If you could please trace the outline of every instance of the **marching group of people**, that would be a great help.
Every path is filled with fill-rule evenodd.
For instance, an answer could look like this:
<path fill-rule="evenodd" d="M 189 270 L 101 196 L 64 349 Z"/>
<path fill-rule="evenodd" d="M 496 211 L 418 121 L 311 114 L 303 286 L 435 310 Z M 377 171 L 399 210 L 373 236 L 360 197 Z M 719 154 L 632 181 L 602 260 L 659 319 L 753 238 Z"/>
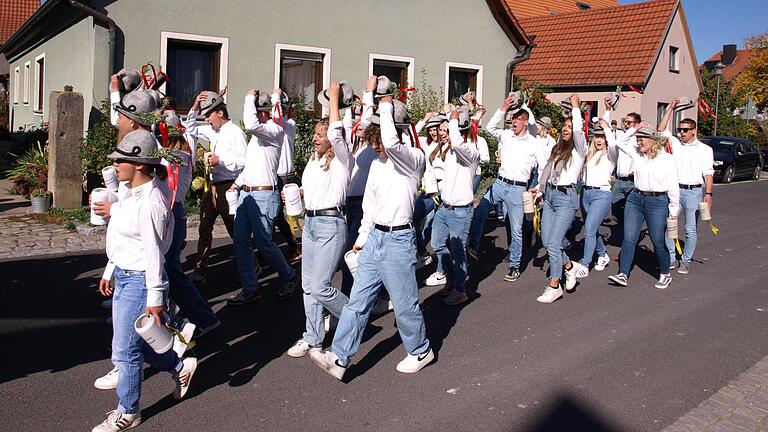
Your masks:
<path fill-rule="evenodd" d="M 361 97 L 345 81 L 333 82 L 317 96 L 329 115 L 314 125 L 314 150 L 301 176 L 299 189 L 305 210 L 300 246 L 294 238 L 284 217 L 282 187 L 295 182 L 293 160 L 296 123 L 290 117 L 289 98 L 280 90 L 247 92 L 243 107 L 244 131 L 231 120 L 224 95 L 210 90 L 199 94 L 184 121 L 156 90 L 138 85 L 130 74 L 119 73 L 110 82 L 113 124 L 119 129 L 117 147 L 111 155 L 120 185 L 116 202 L 93 202 L 93 212 L 109 218 L 106 247 L 109 262 L 98 287 L 104 296 L 112 295 L 112 371 L 95 381 L 97 389 L 116 389 L 120 404 L 94 431 L 118 431 L 139 425 L 143 362 L 171 373 L 176 382 L 175 398 L 185 396 L 198 364 L 194 356 L 183 357 L 190 343 L 221 324 L 194 284 L 205 284 L 213 223 L 220 215 L 232 239 L 241 291 L 227 302 L 232 306 L 257 302 L 262 294 L 255 250 L 280 279 L 276 300 L 288 300 L 300 282 L 306 320 L 305 332 L 287 352 L 290 357 L 309 357 L 326 372 L 340 381 L 358 350 L 370 316 L 392 309 L 407 354 L 397 366 L 399 373 L 416 373 L 435 359 L 420 307 L 416 270 L 433 262 L 430 245 L 438 265 L 425 284 L 438 287 L 447 306 L 467 303 L 468 258 L 477 260 L 485 221 L 492 208 L 509 219 L 509 269 L 503 280 L 513 282 L 520 277 L 524 223 L 532 213 L 549 259 L 548 281 L 537 301 L 550 304 L 575 288 L 577 280 L 612 264 L 598 230 L 612 208 L 623 234 L 618 272 L 608 279 L 626 287 L 644 221 L 661 268 L 656 288 L 668 288 L 676 261 L 675 242 L 664 234 L 680 212 L 685 211 L 686 243 L 676 272 L 688 273 L 696 242 L 696 221 L 700 201 L 712 206 L 712 149 L 696 140 L 696 121 L 683 119 L 675 136 L 666 126 L 679 101 L 675 99 L 655 132 L 635 112 L 626 116 L 623 131 L 610 128 L 610 116 L 616 102 L 607 97 L 605 114 L 588 133 L 578 94 L 563 102 L 564 126 L 555 138 L 550 118 L 536 119 L 519 92 L 509 94 L 485 128 L 498 142 L 498 175 L 475 207 L 482 166 L 491 161 L 487 143 L 477 132 L 484 110 L 471 92 L 413 125 L 393 83 L 386 76 L 371 76 Z M 210 143 L 204 157 L 206 184 L 202 201 L 198 263 L 191 278 L 182 271 L 180 256 L 187 235 L 183 201 L 191 185 L 199 138 Z M 134 320 L 144 314 L 176 334 L 172 349 L 159 354 L 134 330 Z M 567 254 L 569 232 L 580 207 L 584 222 L 584 253 L 578 262 Z M 287 258 L 272 237 L 276 225 L 290 244 Z M 323 340 L 335 326 L 331 346 L 323 352 Z M 331 281 L 338 270 L 343 274 L 340 288 Z M 180 314 L 168 313 L 169 300 L 179 308 Z M 301 275 L 290 265 L 300 258 Z M 226 195 L 236 194 L 234 207 Z"/>

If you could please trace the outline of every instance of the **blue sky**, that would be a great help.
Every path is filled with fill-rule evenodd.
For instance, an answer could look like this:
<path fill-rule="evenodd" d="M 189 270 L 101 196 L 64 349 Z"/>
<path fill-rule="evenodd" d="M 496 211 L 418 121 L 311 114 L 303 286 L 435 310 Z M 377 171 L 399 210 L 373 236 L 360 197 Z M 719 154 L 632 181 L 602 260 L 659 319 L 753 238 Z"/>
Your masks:
<path fill-rule="evenodd" d="M 684 12 L 688 23 L 697 59 L 701 63 L 713 54 L 722 49 L 723 44 L 737 44 L 739 48 L 743 48 L 744 39 L 749 36 L 753 36 L 768 31 L 768 0 L 731 0 L 727 1 L 705 0 L 682 0 Z M 620 4 L 637 3 L 642 0 L 619 0 Z"/>

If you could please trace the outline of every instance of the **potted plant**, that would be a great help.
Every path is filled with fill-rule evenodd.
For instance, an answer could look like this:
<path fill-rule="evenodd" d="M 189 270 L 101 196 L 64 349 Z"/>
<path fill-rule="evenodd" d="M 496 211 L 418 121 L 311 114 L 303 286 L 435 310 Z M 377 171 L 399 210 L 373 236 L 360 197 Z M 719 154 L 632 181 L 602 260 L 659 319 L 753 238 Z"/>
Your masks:
<path fill-rule="evenodd" d="M 31 199 L 32 209 L 33 213 L 44 213 L 48 212 L 50 205 L 50 193 L 45 189 L 40 188 L 34 189 L 31 193 Z"/>

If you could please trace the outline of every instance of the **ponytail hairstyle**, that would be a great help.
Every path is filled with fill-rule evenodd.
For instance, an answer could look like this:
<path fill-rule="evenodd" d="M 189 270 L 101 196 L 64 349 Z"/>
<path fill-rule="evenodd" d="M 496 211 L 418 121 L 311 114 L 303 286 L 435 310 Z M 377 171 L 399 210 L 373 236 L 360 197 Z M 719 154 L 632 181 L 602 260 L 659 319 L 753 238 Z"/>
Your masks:
<path fill-rule="evenodd" d="M 561 133 L 556 144 L 553 148 L 548 162 L 552 163 L 554 169 L 558 164 L 562 162 L 564 167 L 568 165 L 572 158 L 572 151 L 574 150 L 575 146 L 573 138 L 573 131 L 569 140 L 564 140 Z M 570 116 L 565 119 L 564 123 L 570 122 L 572 129 L 573 121 Z"/>
<path fill-rule="evenodd" d="M 160 164 L 144 164 L 141 171 L 146 175 L 150 177 L 154 177 L 160 180 L 164 180 L 168 178 L 168 173 L 167 169 L 164 165 Z"/>

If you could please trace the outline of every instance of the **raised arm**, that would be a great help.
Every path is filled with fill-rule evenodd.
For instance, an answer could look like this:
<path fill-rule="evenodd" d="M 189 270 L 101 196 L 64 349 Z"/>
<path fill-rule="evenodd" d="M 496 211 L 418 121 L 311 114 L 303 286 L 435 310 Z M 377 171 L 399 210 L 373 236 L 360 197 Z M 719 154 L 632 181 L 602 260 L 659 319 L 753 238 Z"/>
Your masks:
<path fill-rule="evenodd" d="M 578 152 L 582 157 L 586 155 L 587 151 L 587 147 L 586 138 L 584 132 L 584 122 L 581 115 L 580 106 L 580 100 L 578 94 L 572 94 L 570 97 L 572 108 L 573 136 L 573 141 Z"/>
<path fill-rule="evenodd" d="M 361 117 L 360 127 L 364 129 L 370 124 L 370 119 L 374 112 L 374 102 L 373 93 L 376 88 L 377 84 L 377 77 L 373 75 L 369 77 L 367 83 L 366 90 L 363 94 L 362 100 L 363 104 L 363 109 Z"/>
<path fill-rule="evenodd" d="M 528 130 L 531 135 L 535 137 L 538 136 L 538 126 L 536 122 L 534 114 L 531 110 L 526 104 L 522 104 L 522 109 L 528 113 Z"/>
<path fill-rule="evenodd" d="M 350 149 L 346 140 L 344 126 L 340 120 L 339 103 L 339 99 L 340 85 L 338 81 L 331 82 L 328 90 L 329 98 L 329 119 L 330 123 L 328 128 L 327 135 L 336 156 L 345 167 L 349 167 L 350 163 Z"/>
<path fill-rule="evenodd" d="M 421 161 L 414 152 L 411 152 L 409 147 L 402 143 L 400 136 L 394 124 L 392 97 L 387 95 L 380 101 L 379 106 L 380 126 L 382 143 L 388 156 L 394 164 L 396 169 L 402 174 L 407 175 L 412 175 L 418 171 L 421 165 Z"/>
<path fill-rule="evenodd" d="M 243 121 L 246 130 L 258 137 L 263 139 L 262 144 L 266 145 L 281 146 L 284 132 L 283 128 L 275 122 L 267 123 L 261 123 L 258 118 L 258 112 L 255 105 L 257 91 L 253 89 L 246 94 L 244 101 Z"/>
<path fill-rule="evenodd" d="M 449 124 L 449 133 L 452 149 L 456 152 L 457 160 L 462 166 L 469 166 L 480 162 L 480 154 L 476 146 L 464 140 L 458 128 L 458 120 L 459 116 L 457 110 L 451 113 Z"/>

